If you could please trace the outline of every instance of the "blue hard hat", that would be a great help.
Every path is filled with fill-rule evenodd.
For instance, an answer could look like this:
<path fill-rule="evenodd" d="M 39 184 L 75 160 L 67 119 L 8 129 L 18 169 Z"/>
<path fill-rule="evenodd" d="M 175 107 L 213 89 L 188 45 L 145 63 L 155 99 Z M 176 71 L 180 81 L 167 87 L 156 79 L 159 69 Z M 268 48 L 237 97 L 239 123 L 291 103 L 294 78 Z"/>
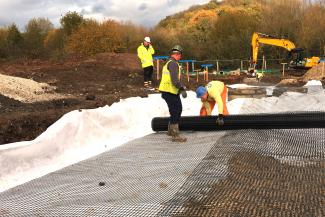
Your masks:
<path fill-rule="evenodd" d="M 207 91 L 207 89 L 203 86 L 199 86 L 196 91 L 197 98 L 201 98 Z"/>

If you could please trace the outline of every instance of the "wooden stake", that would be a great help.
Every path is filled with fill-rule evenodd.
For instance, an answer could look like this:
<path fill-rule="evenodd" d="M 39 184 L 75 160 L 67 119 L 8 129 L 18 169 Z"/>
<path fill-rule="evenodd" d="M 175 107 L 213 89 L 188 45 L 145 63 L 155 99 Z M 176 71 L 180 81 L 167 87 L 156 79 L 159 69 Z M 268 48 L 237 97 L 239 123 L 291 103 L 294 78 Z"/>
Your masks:
<path fill-rule="evenodd" d="M 196 73 L 197 71 L 197 79 L 196 80 L 198 84 L 199 75 L 199 71 L 197 69 Z"/>
<path fill-rule="evenodd" d="M 283 66 L 282 75 L 284 78 L 284 75 L 285 65 L 288 63 L 281 63 Z"/>
<path fill-rule="evenodd" d="M 208 81 L 208 67 L 206 65 L 206 81 Z"/>
<path fill-rule="evenodd" d="M 217 72 L 218 74 L 220 70 L 219 69 L 219 61 L 217 61 Z"/>

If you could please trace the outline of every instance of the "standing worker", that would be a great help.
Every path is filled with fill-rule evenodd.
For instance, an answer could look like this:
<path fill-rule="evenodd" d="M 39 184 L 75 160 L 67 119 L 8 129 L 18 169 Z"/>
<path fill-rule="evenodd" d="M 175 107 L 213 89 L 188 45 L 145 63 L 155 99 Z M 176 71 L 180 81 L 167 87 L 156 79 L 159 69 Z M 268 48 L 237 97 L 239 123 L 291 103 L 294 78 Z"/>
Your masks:
<path fill-rule="evenodd" d="M 170 115 L 170 121 L 168 125 L 168 135 L 172 137 L 172 142 L 186 142 L 187 138 L 180 136 L 179 127 L 179 121 L 181 116 L 182 110 L 182 103 L 180 97 L 180 93 L 185 99 L 187 96 L 186 89 L 184 85 L 179 81 L 180 66 L 178 62 L 181 58 L 183 50 L 180 45 L 175 45 L 172 49 L 170 53 L 170 58 L 164 66 L 162 70 L 162 76 L 161 81 L 159 86 L 159 90 L 162 94 L 162 97 L 167 103 Z"/>
<path fill-rule="evenodd" d="M 226 104 L 227 93 L 228 91 L 226 86 L 223 82 L 219 81 L 211 81 L 205 86 L 207 87 L 201 86 L 196 89 L 197 98 L 201 98 L 202 104 L 202 106 L 200 112 L 200 116 L 204 116 L 211 115 L 216 102 L 218 104 L 218 108 L 219 116 L 218 114 L 217 124 L 219 125 L 223 125 L 224 123 L 223 118 L 225 115 L 229 115 Z"/>
<path fill-rule="evenodd" d="M 144 41 L 137 49 L 137 54 L 140 60 L 141 60 L 141 64 L 144 72 L 144 87 L 148 88 L 152 88 L 152 84 L 153 64 L 153 58 L 152 56 L 155 52 L 153 47 L 151 44 L 151 42 L 150 37 L 146 37 L 145 36 Z"/>

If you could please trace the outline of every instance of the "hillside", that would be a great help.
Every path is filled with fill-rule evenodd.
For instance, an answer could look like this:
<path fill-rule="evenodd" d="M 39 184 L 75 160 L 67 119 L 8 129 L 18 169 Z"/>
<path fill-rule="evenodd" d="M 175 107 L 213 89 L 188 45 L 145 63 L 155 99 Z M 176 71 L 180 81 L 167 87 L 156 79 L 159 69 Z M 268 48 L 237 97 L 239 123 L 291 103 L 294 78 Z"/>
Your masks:
<path fill-rule="evenodd" d="M 216 20 L 217 18 L 226 14 L 231 14 L 239 12 L 242 13 L 247 13 L 254 14 L 258 13 L 260 7 L 256 4 L 246 5 L 233 5 L 225 3 L 219 3 L 215 1 L 209 1 L 211 2 L 201 5 L 195 5 L 184 11 L 168 16 L 164 19 L 160 21 L 157 27 L 166 28 L 186 28 L 191 26 L 196 25 L 205 20 L 208 20 L 212 22 Z"/>

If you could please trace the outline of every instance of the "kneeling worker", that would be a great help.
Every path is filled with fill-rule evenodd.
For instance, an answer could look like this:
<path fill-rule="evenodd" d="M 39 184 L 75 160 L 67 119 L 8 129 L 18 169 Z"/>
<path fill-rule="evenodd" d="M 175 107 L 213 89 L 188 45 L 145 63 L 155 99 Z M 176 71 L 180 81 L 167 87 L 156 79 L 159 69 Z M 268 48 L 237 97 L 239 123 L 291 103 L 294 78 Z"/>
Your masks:
<path fill-rule="evenodd" d="M 219 115 L 217 120 L 217 124 L 219 125 L 223 125 L 224 124 L 223 117 L 225 115 L 229 115 L 226 104 L 227 93 L 228 91 L 226 86 L 223 82 L 219 81 L 210 81 L 205 87 L 203 86 L 198 87 L 196 91 L 197 97 L 197 98 L 201 98 L 202 103 L 202 107 L 200 111 L 200 116 L 204 116 L 211 115 L 216 102 L 218 105 L 218 109 Z"/>
<path fill-rule="evenodd" d="M 178 62 L 181 58 L 183 50 L 179 45 L 175 45 L 171 50 L 170 58 L 164 66 L 162 70 L 162 78 L 159 86 L 159 90 L 162 94 L 162 98 L 166 101 L 169 111 L 170 115 L 170 121 L 168 127 L 168 135 L 172 136 L 172 142 L 185 142 L 187 139 L 184 137 L 180 136 L 179 129 L 179 121 L 181 116 L 182 110 L 182 103 L 180 97 L 180 93 L 185 99 L 187 95 L 185 90 L 185 86 L 181 83 L 179 79 L 180 67 Z"/>

